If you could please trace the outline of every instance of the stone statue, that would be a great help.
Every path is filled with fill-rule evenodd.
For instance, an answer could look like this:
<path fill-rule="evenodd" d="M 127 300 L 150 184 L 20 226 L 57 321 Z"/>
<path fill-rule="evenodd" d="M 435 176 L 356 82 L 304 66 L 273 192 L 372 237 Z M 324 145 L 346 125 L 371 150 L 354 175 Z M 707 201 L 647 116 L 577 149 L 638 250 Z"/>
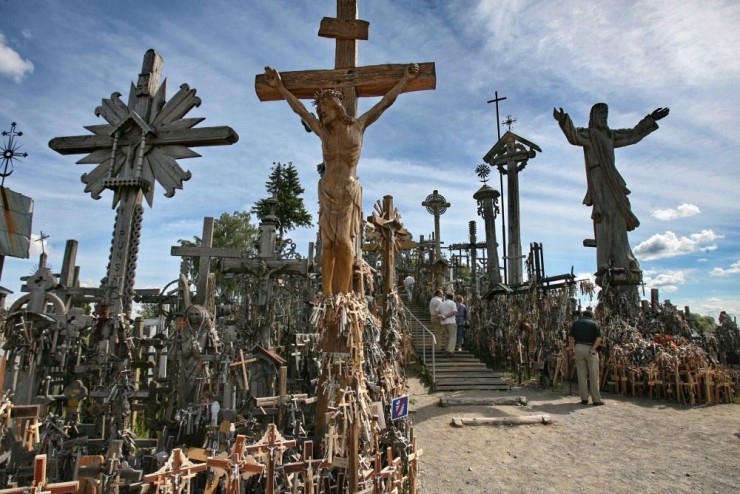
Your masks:
<path fill-rule="evenodd" d="M 587 193 L 582 203 L 593 208 L 591 216 L 593 221 L 597 252 L 597 283 L 601 284 L 604 275 L 609 268 L 624 268 L 627 273 L 640 273 L 639 265 L 632 252 L 628 242 L 627 233 L 639 226 L 639 221 L 632 211 L 628 196 L 630 192 L 615 166 L 614 148 L 634 144 L 658 128 L 656 121 L 668 116 L 669 108 L 658 108 L 644 118 L 633 129 L 610 129 L 607 124 L 608 106 L 604 103 L 598 103 L 592 106 L 588 128 L 576 128 L 567 113 L 561 109 L 554 109 L 553 114 L 570 144 L 583 147 L 585 159 L 587 182 Z"/>
<path fill-rule="evenodd" d="M 419 75 L 419 65 L 411 64 L 406 67 L 404 75 L 383 97 L 380 101 L 360 117 L 355 118 L 348 115 L 341 101 L 341 93 L 333 89 L 325 89 L 315 94 L 315 102 L 318 118 L 308 111 L 298 98 L 284 87 L 279 71 L 265 66 L 266 82 L 277 89 L 293 110 L 321 140 L 325 172 L 319 183 L 319 224 L 322 247 L 321 262 L 324 294 L 328 295 L 352 292 L 352 269 L 354 260 L 355 240 L 359 232 L 362 218 L 362 192 L 357 173 L 365 129 L 377 120 L 384 111 L 392 105 L 411 80 Z"/>

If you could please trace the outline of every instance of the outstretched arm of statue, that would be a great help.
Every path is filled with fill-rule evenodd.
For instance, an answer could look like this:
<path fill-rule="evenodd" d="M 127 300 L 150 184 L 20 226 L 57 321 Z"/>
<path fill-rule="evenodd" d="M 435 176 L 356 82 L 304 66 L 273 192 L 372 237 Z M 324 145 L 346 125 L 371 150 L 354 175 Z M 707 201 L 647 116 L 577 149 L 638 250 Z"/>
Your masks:
<path fill-rule="evenodd" d="M 663 118 L 669 114 L 669 108 L 657 108 L 657 109 L 653 111 L 650 115 L 655 121 L 659 120 Z"/>
<path fill-rule="evenodd" d="M 393 88 L 386 93 L 380 101 L 358 119 L 362 123 L 365 128 L 372 124 L 381 116 L 383 112 L 393 104 L 397 98 L 403 91 L 411 80 L 415 78 L 419 75 L 420 71 L 418 64 L 412 63 L 407 66 L 401 79 Z"/>
<path fill-rule="evenodd" d="M 299 115 L 304 123 L 320 137 L 322 135 L 320 123 L 316 117 L 302 104 L 300 100 L 293 95 L 284 85 L 280 74 L 276 69 L 266 66 L 265 69 L 265 81 L 273 88 L 277 89 L 295 113 Z"/>
<path fill-rule="evenodd" d="M 554 108 L 553 111 L 553 116 L 557 122 L 561 125 L 563 125 L 568 117 L 568 114 L 561 108 L 557 108 L 559 109 Z"/>

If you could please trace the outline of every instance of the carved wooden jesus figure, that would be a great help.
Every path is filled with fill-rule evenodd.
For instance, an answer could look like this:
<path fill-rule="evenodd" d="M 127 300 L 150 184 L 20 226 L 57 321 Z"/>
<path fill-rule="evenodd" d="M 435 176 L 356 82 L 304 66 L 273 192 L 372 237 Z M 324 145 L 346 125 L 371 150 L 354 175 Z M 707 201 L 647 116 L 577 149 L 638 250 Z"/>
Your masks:
<path fill-rule="evenodd" d="M 291 107 L 321 140 L 325 171 L 318 188 L 320 209 L 319 220 L 322 248 L 321 262 L 324 293 L 328 295 L 352 292 L 352 272 L 355 240 L 360 230 L 362 211 L 362 192 L 357 173 L 365 129 L 377 120 L 384 111 L 392 105 L 411 80 L 419 75 L 419 65 L 411 64 L 406 67 L 404 75 L 394 87 L 388 91 L 378 103 L 357 119 L 347 114 L 341 100 L 341 92 L 329 88 L 318 92 L 315 97 L 318 119 L 284 86 L 278 71 L 269 67 L 264 68 L 267 83 L 278 90 Z"/>
<path fill-rule="evenodd" d="M 639 226 L 639 221 L 632 211 L 628 197 L 629 191 L 624 180 L 615 167 L 614 148 L 636 143 L 659 127 L 656 122 L 669 114 L 669 108 L 658 108 L 644 118 L 633 129 L 610 129 L 607 124 L 608 106 L 604 103 L 598 103 L 592 107 L 588 128 L 576 128 L 568 115 L 562 108 L 554 109 L 553 113 L 567 139 L 571 144 L 583 147 L 585 159 L 587 182 L 587 193 L 582 203 L 593 208 L 591 216 L 593 221 L 597 252 L 597 284 L 608 268 L 623 268 L 630 272 L 639 272 L 639 266 L 630 248 L 626 234 Z"/>

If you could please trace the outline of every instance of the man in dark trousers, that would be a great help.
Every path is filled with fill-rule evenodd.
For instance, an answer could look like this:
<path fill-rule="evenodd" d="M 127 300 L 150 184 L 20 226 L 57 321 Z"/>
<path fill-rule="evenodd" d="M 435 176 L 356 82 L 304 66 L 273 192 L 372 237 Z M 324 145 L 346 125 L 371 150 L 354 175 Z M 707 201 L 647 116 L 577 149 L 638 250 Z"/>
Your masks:
<path fill-rule="evenodd" d="M 593 313 L 589 310 L 585 310 L 582 316 L 572 324 L 569 334 L 569 350 L 574 353 L 575 362 L 578 379 L 578 388 L 582 405 L 588 405 L 589 390 L 594 407 L 595 406 L 603 405 L 599 390 L 599 355 L 597 350 L 602 340 L 600 326 L 593 318 Z"/>

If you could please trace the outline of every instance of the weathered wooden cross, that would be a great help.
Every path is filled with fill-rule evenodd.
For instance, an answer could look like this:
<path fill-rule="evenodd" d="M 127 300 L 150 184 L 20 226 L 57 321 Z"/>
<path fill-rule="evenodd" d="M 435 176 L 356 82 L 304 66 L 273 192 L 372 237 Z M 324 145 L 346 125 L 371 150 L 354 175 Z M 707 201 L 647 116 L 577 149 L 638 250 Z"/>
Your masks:
<path fill-rule="evenodd" d="M 402 78 L 407 64 L 389 64 L 358 67 L 357 40 L 368 40 L 369 22 L 358 19 L 357 0 L 337 0 L 337 18 L 322 18 L 318 36 L 336 39 L 335 62 L 335 69 L 292 72 L 281 72 L 284 86 L 299 99 L 312 99 L 319 90 L 333 88 L 340 90 L 343 94 L 343 103 L 349 115 L 354 117 L 357 113 L 357 98 L 383 96 Z M 420 63 L 420 74 L 409 83 L 404 92 L 435 89 L 436 84 L 435 63 Z M 260 101 L 273 101 L 283 99 L 279 92 L 266 83 L 264 73 L 256 76 L 255 89 Z"/>
<path fill-rule="evenodd" d="M 208 467 L 206 463 L 201 463 L 195 464 L 190 461 L 180 448 L 173 449 L 169 459 L 158 471 L 144 476 L 144 481 L 155 485 L 154 493 L 169 493 L 178 494 L 183 492 L 189 494 L 191 479 L 201 472 L 206 470 Z"/>
<path fill-rule="evenodd" d="M 507 277 L 506 283 L 512 286 L 523 282 L 520 222 L 519 186 L 518 175 L 525 167 L 529 159 L 534 158 L 537 152 L 542 152 L 539 146 L 511 132 L 507 131 L 488 153 L 482 159 L 491 166 L 496 166 L 501 174 L 506 174 L 508 178 L 507 184 L 508 202 L 508 246 L 506 258 L 507 267 L 506 272 Z"/>
<path fill-rule="evenodd" d="M 246 454 L 245 444 L 246 440 L 246 436 L 242 435 L 237 435 L 230 457 L 225 458 L 215 457 L 209 457 L 206 462 L 207 466 L 213 469 L 220 469 L 225 472 L 226 476 L 224 483 L 224 489 L 226 494 L 241 494 L 241 482 L 254 475 L 264 473 L 265 466 L 256 462 L 254 458 Z"/>
<path fill-rule="evenodd" d="M 90 153 L 76 163 L 83 164 L 98 164 L 93 171 L 82 176 L 87 191 L 97 200 L 104 189 L 113 189 L 113 208 L 118 205 L 111 256 L 106 279 L 107 296 L 106 305 L 114 313 L 130 314 L 138 246 L 143 211 L 142 202 L 144 197 L 151 207 L 156 180 L 165 188 L 167 197 L 172 197 L 192 175 L 178 166 L 177 159 L 200 156 L 189 147 L 234 144 L 238 139 L 236 132 L 229 127 L 193 128 L 205 118 L 182 118 L 193 108 L 200 105 L 201 100 L 195 96 L 196 91 L 184 83 L 174 97 L 166 102 L 166 82 L 159 84 L 163 60 L 153 49 L 145 53 L 142 70 L 136 85 L 131 84 L 128 105 L 121 101 L 119 92 L 114 93 L 96 109 L 96 114 L 104 118 L 108 124 L 86 126 L 92 135 L 53 138 L 49 143 L 49 147 L 63 155 Z"/>
<path fill-rule="evenodd" d="M 266 474 L 266 485 L 265 494 L 274 494 L 276 473 L 276 465 L 281 465 L 284 451 L 289 448 L 295 447 L 297 441 L 293 440 L 286 440 L 279 432 L 275 424 L 271 423 L 267 426 L 267 430 L 259 442 L 253 445 L 244 447 L 247 452 L 254 452 L 255 455 L 261 457 L 266 465 L 267 469 Z"/>

